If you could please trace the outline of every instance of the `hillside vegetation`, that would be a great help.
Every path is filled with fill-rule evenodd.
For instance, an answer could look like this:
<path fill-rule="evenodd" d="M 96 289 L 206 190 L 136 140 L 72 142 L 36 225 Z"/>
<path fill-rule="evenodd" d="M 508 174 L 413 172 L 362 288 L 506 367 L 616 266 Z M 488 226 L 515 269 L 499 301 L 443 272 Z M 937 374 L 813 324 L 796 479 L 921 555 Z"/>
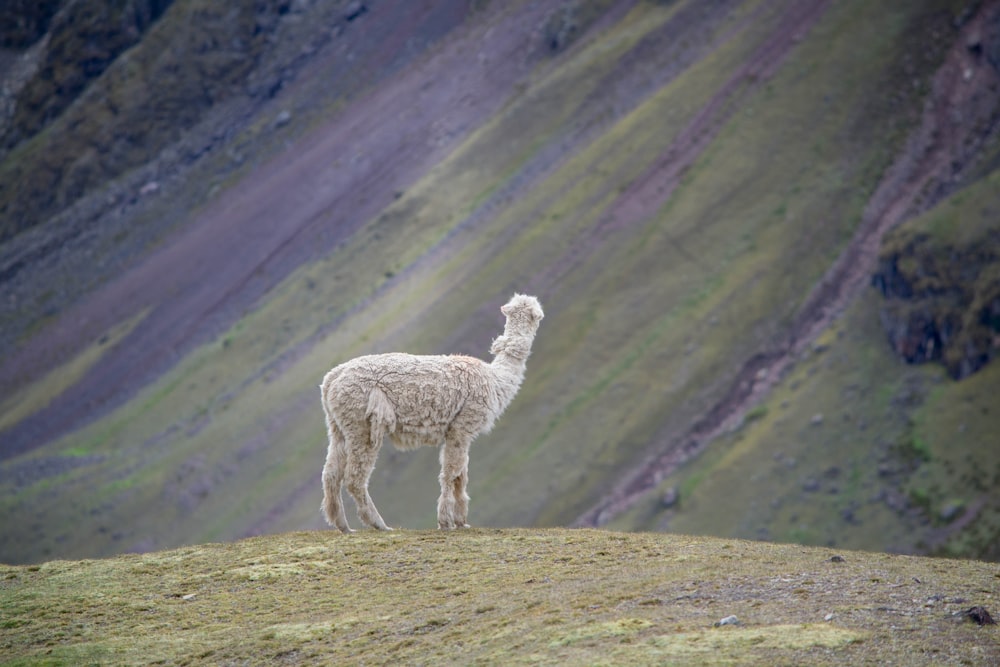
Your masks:
<path fill-rule="evenodd" d="M 952 561 L 705 538 L 583 530 L 472 530 L 452 532 L 414 531 L 341 535 L 330 532 L 300 532 L 98 560 L 49 562 L 38 566 L 0 567 L 1 664 L 539 664 L 722 665 L 745 664 L 891 664 L 926 665 L 992 664 L 1000 658 L 998 625 L 979 625 L 962 613 L 979 606 L 995 616 L 998 602 L 996 566 L 974 561 Z"/>
<path fill-rule="evenodd" d="M 1000 519 L 996 353 L 1000 323 L 993 315 L 963 330 L 978 345 L 976 373 L 909 364 L 894 351 L 893 305 L 867 284 L 897 249 L 913 249 L 896 265 L 917 275 L 956 247 L 996 246 L 997 215 L 998 3 L 937 0 L 890 3 L 771 0 L 469 3 L 454 1 L 451 8 L 384 2 L 347 16 L 348 3 L 273 3 L 274 15 L 246 42 L 260 61 L 251 72 L 225 70 L 249 88 L 213 103 L 150 162 L 93 187 L 76 205 L 6 243 L 5 357 L 0 365 L 0 562 L 22 563 L 143 551 L 321 526 L 319 474 L 326 444 L 317 386 L 327 369 L 356 355 L 389 351 L 485 355 L 503 325 L 499 307 L 515 291 L 537 295 L 546 311 L 520 393 L 494 430 L 471 450 L 470 524 L 494 527 L 592 525 L 718 534 L 848 548 L 998 558 Z M 438 456 L 433 449 L 404 453 L 385 447 L 371 483 L 372 494 L 388 524 L 415 530 L 435 525 Z M 92 84 L 93 91 L 160 61 L 148 39 L 173 36 L 199 2 L 175 0 L 136 46 Z M 995 251 L 957 304 L 995 311 Z M 13 151 L 28 151 L 62 132 L 59 119 Z M 629 627 L 614 637 L 655 637 L 657 630 Z M 84 93 L 59 118 L 85 113 Z M 866 656 L 870 641 L 844 648 Z M 556 629 L 543 645 L 567 638 Z"/>

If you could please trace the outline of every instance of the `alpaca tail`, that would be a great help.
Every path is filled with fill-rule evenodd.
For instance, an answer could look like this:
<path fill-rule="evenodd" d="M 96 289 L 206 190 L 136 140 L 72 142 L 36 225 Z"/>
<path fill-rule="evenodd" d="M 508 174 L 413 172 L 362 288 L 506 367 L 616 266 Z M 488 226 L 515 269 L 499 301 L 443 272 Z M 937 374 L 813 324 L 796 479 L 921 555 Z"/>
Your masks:
<path fill-rule="evenodd" d="M 380 438 L 386 432 L 393 432 L 396 427 L 396 412 L 393 404 L 385 393 L 377 386 L 372 388 L 369 394 L 366 416 L 370 423 L 373 439 Z"/>

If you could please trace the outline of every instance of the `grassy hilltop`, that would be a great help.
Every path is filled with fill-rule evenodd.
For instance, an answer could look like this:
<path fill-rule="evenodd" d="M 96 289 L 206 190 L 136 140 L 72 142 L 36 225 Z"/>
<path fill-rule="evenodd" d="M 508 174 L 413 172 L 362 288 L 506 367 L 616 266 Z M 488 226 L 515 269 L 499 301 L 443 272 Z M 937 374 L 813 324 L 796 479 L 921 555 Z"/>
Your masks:
<path fill-rule="evenodd" d="M 996 615 L 999 574 L 996 565 L 709 538 L 583 530 L 469 530 L 454 532 L 405 531 L 344 536 L 329 532 L 298 532 L 98 560 L 56 561 L 34 566 L 0 567 L 0 664 L 535 664 L 811 664 L 987 665 L 1000 660 L 1000 632 L 997 625 L 979 626 L 961 613 L 979 605 Z M 731 615 L 738 623 L 716 625 Z"/>

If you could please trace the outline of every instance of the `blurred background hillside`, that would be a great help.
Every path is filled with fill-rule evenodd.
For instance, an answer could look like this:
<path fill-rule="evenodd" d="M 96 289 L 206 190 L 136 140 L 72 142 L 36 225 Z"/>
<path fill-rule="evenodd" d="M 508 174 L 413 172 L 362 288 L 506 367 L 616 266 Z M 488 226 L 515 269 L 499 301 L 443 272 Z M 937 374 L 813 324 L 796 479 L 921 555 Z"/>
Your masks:
<path fill-rule="evenodd" d="M 494 430 L 472 445 L 470 523 L 481 526 L 591 526 L 704 534 L 899 552 L 1000 560 L 1000 37 L 1000 1 L 658 0 L 365 0 L 114 0 L 14 0 L 0 12 L 0 563 L 90 557 L 323 526 L 319 475 L 327 444 L 317 385 L 330 367 L 359 354 L 393 351 L 487 355 L 504 321 L 498 309 L 515 290 L 537 295 L 546 309 L 521 392 Z M 434 527 L 438 452 L 398 452 L 387 446 L 372 479 L 372 494 L 390 526 Z"/>

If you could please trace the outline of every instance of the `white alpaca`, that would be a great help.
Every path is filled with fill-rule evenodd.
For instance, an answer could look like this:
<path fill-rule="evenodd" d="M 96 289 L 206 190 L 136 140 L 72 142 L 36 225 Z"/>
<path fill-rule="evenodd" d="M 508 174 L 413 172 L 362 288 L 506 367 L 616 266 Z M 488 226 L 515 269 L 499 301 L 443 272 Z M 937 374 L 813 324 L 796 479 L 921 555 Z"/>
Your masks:
<path fill-rule="evenodd" d="M 441 472 L 439 478 L 441 490 L 437 510 L 439 529 L 467 527 L 469 447 L 478 434 L 488 432 L 519 390 L 535 334 L 544 314 L 536 297 L 516 294 L 500 309 L 507 319 L 503 335 L 494 339 L 490 351 L 495 357 L 492 363 L 461 355 L 418 356 L 400 353 L 361 356 L 336 367 L 326 374 L 321 387 L 329 439 L 328 453 L 322 474 L 324 497 L 322 509 L 329 524 L 350 533 L 341 498 L 341 487 L 344 483 L 357 505 L 359 517 L 364 524 L 380 530 L 389 530 L 368 494 L 368 483 L 385 435 L 390 435 L 396 447 L 403 450 L 424 446 L 440 446 Z"/>

